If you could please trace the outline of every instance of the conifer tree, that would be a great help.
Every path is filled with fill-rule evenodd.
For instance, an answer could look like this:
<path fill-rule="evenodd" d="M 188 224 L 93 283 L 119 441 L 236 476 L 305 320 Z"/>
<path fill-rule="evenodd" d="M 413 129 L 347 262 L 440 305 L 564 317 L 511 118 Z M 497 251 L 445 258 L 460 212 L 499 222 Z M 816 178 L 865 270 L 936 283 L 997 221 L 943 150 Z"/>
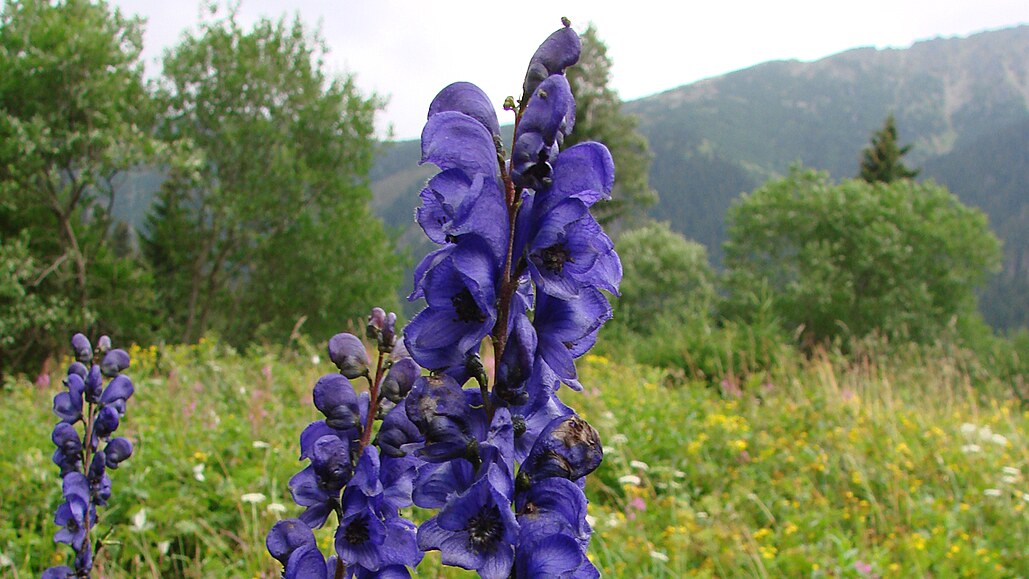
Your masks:
<path fill-rule="evenodd" d="M 882 129 L 876 132 L 872 137 L 870 146 L 864 149 L 859 176 L 863 180 L 870 183 L 879 182 L 889 183 L 901 179 L 908 179 L 916 177 L 920 171 L 910 169 L 902 163 L 901 157 L 910 151 L 911 145 L 900 147 L 897 143 L 897 130 L 892 112 L 887 118 Z"/>

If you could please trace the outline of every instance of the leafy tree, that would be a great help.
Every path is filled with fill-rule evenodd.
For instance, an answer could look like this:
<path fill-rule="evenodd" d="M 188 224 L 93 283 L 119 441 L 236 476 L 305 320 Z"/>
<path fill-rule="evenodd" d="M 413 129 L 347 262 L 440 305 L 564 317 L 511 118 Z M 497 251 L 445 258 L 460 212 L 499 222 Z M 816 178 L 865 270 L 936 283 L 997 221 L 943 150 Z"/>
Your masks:
<path fill-rule="evenodd" d="M 863 336 L 877 330 L 890 337 L 930 341 L 952 322 L 970 330 L 978 321 L 974 291 L 999 264 L 1000 245 L 982 212 L 962 205 L 956 197 L 935 183 L 920 184 L 908 179 L 887 183 L 847 180 L 835 185 L 825 174 L 794 167 L 788 177 L 768 183 L 735 203 L 729 213 L 730 230 L 726 250 L 728 285 L 736 315 L 746 319 L 748 302 L 756 303 L 755 295 L 769 290 L 777 314 L 788 330 L 801 329 L 807 345 L 842 336 Z"/>
<path fill-rule="evenodd" d="M 121 307 L 132 302 L 142 311 L 148 311 L 150 276 L 133 264 L 132 256 L 113 253 L 107 246 L 112 232 L 111 211 L 118 202 L 118 174 L 144 160 L 154 150 L 147 123 L 149 100 L 142 81 L 140 21 L 124 18 L 103 1 L 67 0 L 56 2 L 28 0 L 5 2 L 0 20 L 0 200 L 0 233 L 9 255 L 21 255 L 30 265 L 6 273 L 0 285 L 21 288 L 27 308 L 37 303 L 52 313 L 10 329 L 19 347 L 18 364 L 37 361 L 65 341 L 71 330 L 115 333 L 123 340 L 138 339 L 147 325 Z M 17 363 L 4 347 L 0 365 Z M 53 313 L 57 306 L 71 308 L 68 315 Z"/>
<path fill-rule="evenodd" d="M 623 268 L 623 278 L 620 297 L 615 304 L 617 321 L 634 331 L 643 334 L 652 333 L 663 319 L 680 322 L 688 318 L 708 318 L 715 301 L 714 273 L 708 261 L 704 245 L 688 240 L 680 234 L 672 231 L 667 223 L 652 223 L 626 232 L 619 237 L 618 250 Z"/>
<path fill-rule="evenodd" d="M 611 152 L 616 166 L 616 179 L 611 201 L 594 206 L 594 214 L 603 225 L 640 213 L 658 200 L 657 192 L 650 188 L 648 178 L 651 156 L 646 138 L 637 130 L 638 118 L 622 112 L 622 102 L 617 93 L 609 87 L 611 62 L 607 54 L 607 47 L 598 36 L 592 23 L 581 36 L 581 54 L 577 64 L 567 69 L 566 74 L 576 100 L 576 118 L 574 131 L 566 140 L 566 146 L 585 141 L 602 141 Z"/>
<path fill-rule="evenodd" d="M 323 41 L 307 32 L 299 21 L 260 19 L 250 31 L 242 29 L 233 10 L 224 16 L 215 14 L 165 57 L 162 93 L 165 115 L 164 135 L 177 151 L 149 222 L 146 250 L 160 282 L 164 307 L 174 313 L 169 328 L 178 339 L 193 340 L 212 328 L 237 344 L 256 338 L 261 331 L 282 336 L 307 316 L 307 330 L 325 333 L 338 329 L 341 320 L 362 315 L 369 302 L 390 300 L 399 279 L 398 263 L 380 223 L 369 214 L 367 177 L 372 153 L 373 116 L 380 103 L 376 98 L 362 98 L 350 78 L 329 78 L 322 72 Z"/>
<path fill-rule="evenodd" d="M 879 182 L 890 183 L 896 180 L 914 178 L 919 174 L 919 170 L 911 170 L 903 164 L 901 157 L 910 151 L 911 145 L 901 147 L 897 145 L 898 137 L 894 117 L 891 113 L 887 118 L 882 129 L 873 135 L 870 146 L 863 150 L 859 177 L 868 183 Z"/>

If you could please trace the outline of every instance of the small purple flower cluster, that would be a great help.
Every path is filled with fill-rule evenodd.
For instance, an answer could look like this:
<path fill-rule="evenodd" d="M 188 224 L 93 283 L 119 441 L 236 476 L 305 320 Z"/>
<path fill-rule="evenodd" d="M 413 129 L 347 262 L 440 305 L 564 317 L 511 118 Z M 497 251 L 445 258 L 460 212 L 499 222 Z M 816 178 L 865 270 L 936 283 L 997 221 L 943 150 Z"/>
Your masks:
<path fill-rule="evenodd" d="M 498 119 L 487 96 L 475 85 L 457 82 L 443 89 L 432 102 L 422 138 L 422 160 L 440 168 L 422 192 L 416 220 L 438 248 L 416 266 L 411 300 L 424 298 L 426 305 L 396 338 L 395 316 L 376 308 L 369 319 L 368 337 L 378 343 L 379 357 L 373 374 L 360 338 L 340 333 L 329 342 L 329 354 L 341 372 L 321 378 L 314 388 L 314 404 L 326 418 L 309 425 L 300 436 L 301 457 L 311 463 L 289 482 L 294 500 L 305 509 L 298 519 L 280 520 L 267 536 L 268 549 L 284 566 L 284 577 L 407 577 L 426 551 L 439 550 L 444 564 L 475 571 L 484 577 L 599 577 L 586 553 L 592 530 L 586 520 L 585 477 L 599 466 L 603 455 L 598 433 L 556 396 L 561 384 L 580 390 L 574 359 L 588 352 L 612 310 L 603 291 L 617 293 L 622 271 L 613 244 L 591 215 L 590 206 L 609 195 L 614 179 L 613 160 L 604 145 L 586 142 L 563 150 L 560 145 L 575 123 L 575 102 L 563 70 L 579 60 L 580 40 L 567 21 L 532 56 L 519 101 L 505 104 L 516 115 L 511 159 L 503 148 Z M 323 526 L 330 514 L 336 513 L 335 555 L 327 561 L 319 552 L 311 529 Z M 398 513 L 411 504 L 437 513 L 417 527 Z M 480 356 L 481 344 L 489 337 L 495 361 L 492 384 Z M 369 391 L 358 396 L 349 380 L 363 376 L 369 381 Z M 382 421 L 374 440 L 371 435 L 376 418 Z"/>
<path fill-rule="evenodd" d="M 54 396 L 53 411 L 61 420 L 53 429 L 52 439 L 56 447 L 52 460 L 61 470 L 64 502 L 56 510 L 55 523 L 61 527 L 53 541 L 70 545 L 75 552 L 74 568 L 66 566 L 51 567 L 43 573 L 43 579 L 60 579 L 90 576 L 94 554 L 101 547 L 92 548 L 89 534 L 97 519 L 97 506 L 106 506 L 111 494 L 111 483 L 107 469 L 117 469 L 122 462 L 131 456 L 133 449 L 131 442 L 124 437 L 112 437 L 125 413 L 127 401 L 135 391 L 131 379 L 120 373 L 129 367 L 130 361 L 128 353 L 121 349 L 112 349 L 110 339 L 105 335 L 99 339 L 96 355 L 88 338 L 80 333 L 72 337 L 71 344 L 76 360 L 69 366 L 64 385 L 68 388 Z M 80 422 L 83 428 L 82 437 L 76 427 Z M 94 364 L 95 357 L 101 361 Z"/>

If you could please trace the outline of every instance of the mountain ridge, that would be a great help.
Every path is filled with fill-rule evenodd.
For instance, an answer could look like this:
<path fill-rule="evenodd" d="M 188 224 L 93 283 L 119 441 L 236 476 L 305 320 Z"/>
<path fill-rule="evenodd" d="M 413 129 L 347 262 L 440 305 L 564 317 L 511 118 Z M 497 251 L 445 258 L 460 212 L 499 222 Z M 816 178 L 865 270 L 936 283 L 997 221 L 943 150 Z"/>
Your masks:
<path fill-rule="evenodd" d="M 774 60 L 670 89 L 622 104 L 625 112 L 639 117 L 639 129 L 649 141 L 654 156 L 649 181 L 661 198 L 649 214 L 707 246 L 714 262 L 719 264 L 726 228 L 723 217 L 732 201 L 772 177 L 785 174 L 793 163 L 827 171 L 836 179 L 857 175 L 861 151 L 889 113 L 895 116 L 902 144 L 914 145 L 905 163 L 923 169 L 920 179 L 936 179 L 970 205 L 983 209 L 1005 244 L 1004 292 L 999 293 L 997 280 L 984 291 L 983 313 L 994 327 L 1029 326 L 1029 235 L 1019 234 L 1029 228 L 1029 163 L 1020 156 L 1018 148 L 1029 131 L 1029 104 L 1029 24 L 977 33 L 966 37 L 936 38 L 920 41 L 907 48 L 858 47 L 812 61 Z M 408 232 L 404 238 L 411 243 L 419 237 L 412 220 L 418 192 L 432 168 L 418 167 L 419 149 L 416 140 L 387 145 L 372 174 L 375 209 L 387 222 Z M 1009 303 L 1001 309 L 994 307 L 1000 299 Z M 997 154 L 1009 162 L 997 163 Z"/>

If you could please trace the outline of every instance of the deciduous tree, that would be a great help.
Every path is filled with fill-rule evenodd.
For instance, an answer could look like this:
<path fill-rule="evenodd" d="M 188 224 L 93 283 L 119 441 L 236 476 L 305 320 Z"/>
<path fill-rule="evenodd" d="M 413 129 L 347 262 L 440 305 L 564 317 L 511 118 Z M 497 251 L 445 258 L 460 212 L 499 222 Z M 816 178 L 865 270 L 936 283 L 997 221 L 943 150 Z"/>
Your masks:
<path fill-rule="evenodd" d="M 281 336 L 306 316 L 309 329 L 338 328 L 341 320 L 362 315 L 368 302 L 391 300 L 398 276 L 397 260 L 379 221 L 369 215 L 367 177 L 372 151 L 373 118 L 380 100 L 361 96 L 350 77 L 328 77 L 323 71 L 324 44 L 298 21 L 260 19 L 250 30 L 243 29 L 232 10 L 224 16 L 215 14 L 165 57 L 162 89 L 165 115 L 164 134 L 178 151 L 151 219 L 147 247 L 162 287 L 164 307 L 176 313 L 176 337 L 192 341 L 213 327 L 235 343 L 253 339 L 260 329 Z"/>
<path fill-rule="evenodd" d="M 729 289 L 738 308 L 763 289 L 770 290 L 776 312 L 791 331 L 800 328 L 809 345 L 839 336 L 863 336 L 876 330 L 890 336 L 931 342 L 948 323 L 966 324 L 977 318 L 975 290 L 999 266 L 1000 244 L 981 211 L 964 206 L 953 194 L 933 183 L 921 184 L 909 179 L 889 183 L 849 180 L 833 184 L 827 174 L 795 168 L 788 177 L 770 182 L 736 202 L 729 212 L 730 231 L 726 249 Z"/>

